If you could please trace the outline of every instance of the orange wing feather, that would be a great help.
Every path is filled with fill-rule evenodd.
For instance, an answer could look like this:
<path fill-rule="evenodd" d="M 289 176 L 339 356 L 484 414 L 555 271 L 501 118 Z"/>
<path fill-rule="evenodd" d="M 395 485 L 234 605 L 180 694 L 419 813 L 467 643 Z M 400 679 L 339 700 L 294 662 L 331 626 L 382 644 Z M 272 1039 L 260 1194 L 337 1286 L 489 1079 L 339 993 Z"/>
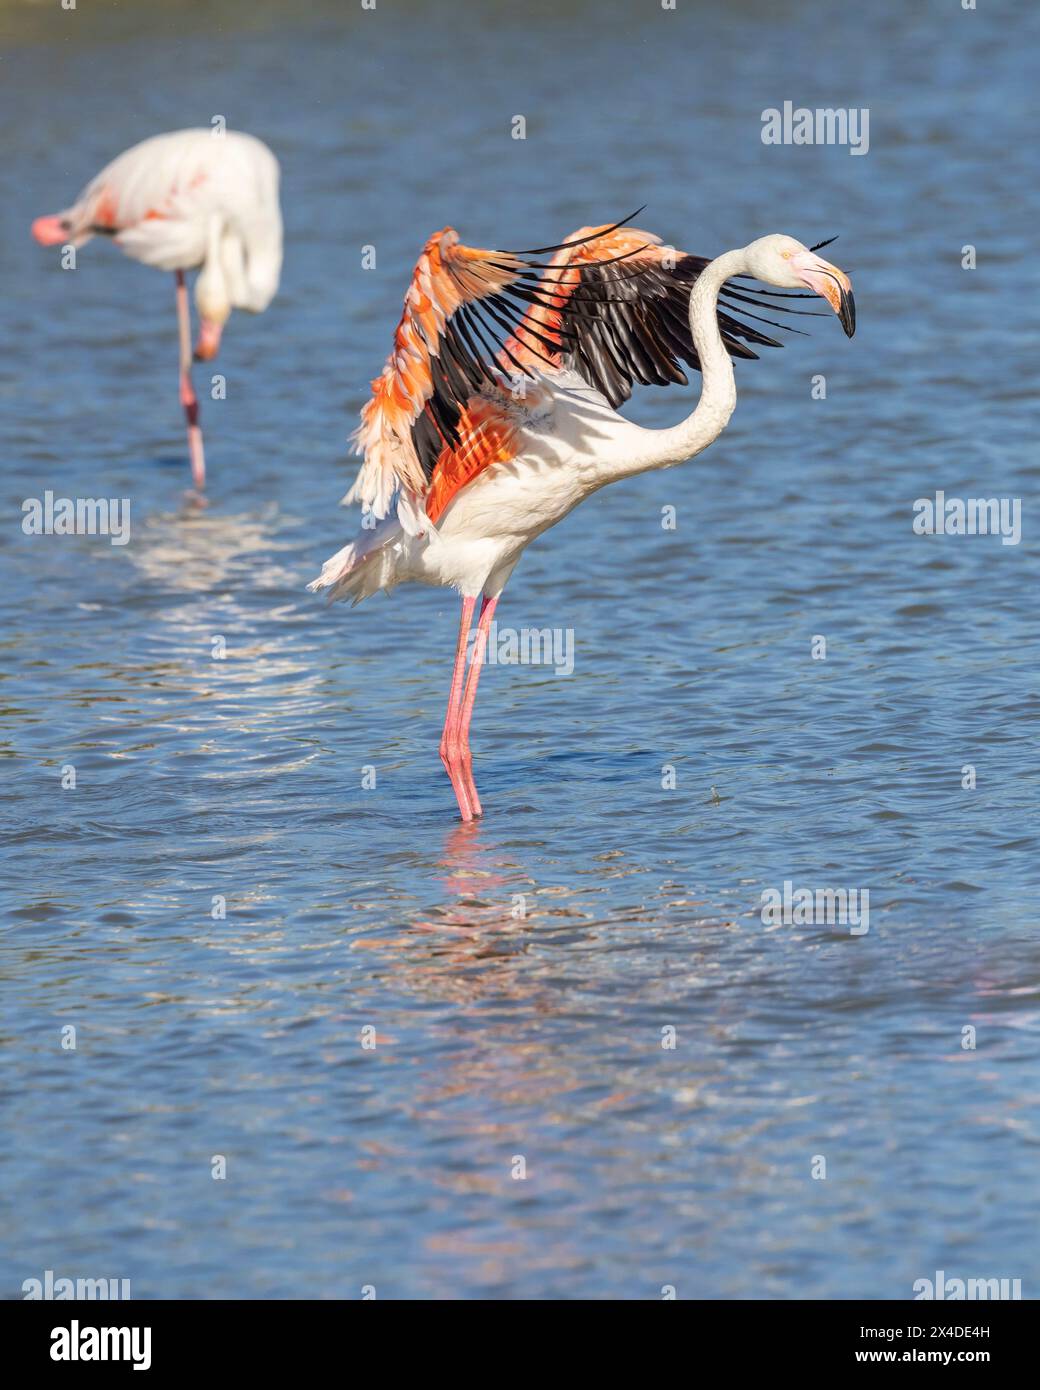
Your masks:
<path fill-rule="evenodd" d="M 516 421 L 501 403 L 487 396 L 478 395 L 472 398 L 461 415 L 459 424 L 460 446 L 453 448 L 446 445 L 438 458 L 425 503 L 425 513 L 434 524 L 457 492 L 493 463 L 510 461 L 517 453 L 519 432 Z"/>
<path fill-rule="evenodd" d="M 587 226 L 570 233 L 560 250 L 553 255 L 550 264 L 554 268 L 547 272 L 542 282 L 543 297 L 551 300 L 551 306 L 533 304 L 524 316 L 523 325 L 536 327 L 540 333 L 557 345 L 557 366 L 561 349 L 561 332 L 568 303 L 581 282 L 581 268 L 604 261 L 625 260 L 623 274 L 630 275 L 651 260 L 663 260 L 666 248 L 660 248 L 660 237 L 631 227 L 613 228 L 611 223 L 599 227 Z M 514 339 L 508 344 L 523 361 L 527 357 L 537 361 L 520 340 Z M 577 241 L 584 241 L 582 245 L 566 245 Z"/>
<path fill-rule="evenodd" d="M 398 485 L 420 499 L 427 486 L 411 430 L 434 393 L 434 361 L 440 354 L 447 321 L 463 306 L 493 295 L 515 281 L 525 266 L 518 258 L 461 244 L 456 232 L 448 226 L 430 237 L 424 246 L 405 297 L 404 311 L 394 334 L 394 346 L 379 377 L 372 381 L 372 395 L 364 407 L 354 441 L 365 462 L 346 501 L 359 500 L 380 517 L 385 515 Z"/>

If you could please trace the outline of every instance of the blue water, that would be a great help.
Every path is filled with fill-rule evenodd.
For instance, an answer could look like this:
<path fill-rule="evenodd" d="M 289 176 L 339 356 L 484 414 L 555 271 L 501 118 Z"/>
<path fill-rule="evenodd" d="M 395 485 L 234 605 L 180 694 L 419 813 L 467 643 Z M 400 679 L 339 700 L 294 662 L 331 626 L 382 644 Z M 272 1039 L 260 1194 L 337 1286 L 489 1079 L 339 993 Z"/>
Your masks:
<path fill-rule="evenodd" d="M 1027 57 L 1040 38 L 1036 7 L 825 3 L 458 5 L 227 4 L 216 22 L 208 5 L 2 6 L 7 124 L 0 138 L 0 237 L 9 346 L 0 363 L 5 438 L 2 619 L 2 1097 L 0 1294 L 43 1274 L 130 1279 L 134 1297 L 474 1297 L 752 1297 L 902 1298 L 933 1274 L 1021 1278 L 1026 1298 L 1040 1293 L 1037 862 L 1036 226 L 1040 220 Z M 353 474 L 345 437 L 386 350 L 418 245 L 448 221 L 475 245 L 537 246 L 645 204 L 640 223 L 681 247 L 710 255 L 769 231 L 840 240 L 828 253 L 854 277 L 861 327 L 850 343 L 830 317 L 738 374 L 739 407 L 728 433 L 696 463 L 606 489 L 528 551 L 499 606 L 502 625 L 573 629 L 575 672 L 500 664 L 485 674 L 473 730 L 485 820 L 462 827 L 436 754 L 457 620 L 451 593 L 415 589 L 328 611 L 303 588 L 354 525 L 335 505 Z M 30 217 L 64 206 L 104 160 L 148 133 L 209 122 L 215 113 L 269 141 L 283 162 L 287 252 L 281 295 L 263 317 L 233 316 L 219 361 L 228 399 L 202 402 L 211 479 L 206 509 L 191 506 L 177 395 L 173 285 L 95 242 L 70 273 L 28 239 Z M 912 502 L 941 488 L 951 496 L 1022 498 L 1022 541 L 913 535 Z M 59 496 L 130 498 L 132 542 L 22 534 L 22 502 L 50 488 Z M 761 110 L 794 104 L 870 107 L 870 150 L 762 145 Z M 762 924 L 762 892 L 784 884 L 869 889 L 870 927 Z M 632 413 L 654 426 L 679 420 L 693 392 L 644 393 Z"/>

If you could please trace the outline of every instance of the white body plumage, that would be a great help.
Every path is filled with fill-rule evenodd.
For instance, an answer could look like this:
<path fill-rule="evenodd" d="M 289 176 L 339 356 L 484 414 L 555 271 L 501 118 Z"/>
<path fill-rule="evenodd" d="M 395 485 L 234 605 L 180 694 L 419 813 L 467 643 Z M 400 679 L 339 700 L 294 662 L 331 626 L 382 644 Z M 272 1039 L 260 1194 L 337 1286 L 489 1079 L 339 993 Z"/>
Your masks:
<path fill-rule="evenodd" d="M 219 316 L 221 300 L 230 307 L 261 313 L 277 291 L 282 261 L 282 222 L 279 204 L 279 165 L 273 153 L 259 140 L 243 132 L 190 129 L 153 136 L 118 155 L 89 182 L 73 205 L 55 219 L 61 224 L 69 240 L 78 246 L 97 233 L 110 233 L 123 251 L 144 264 L 167 271 L 202 269 L 199 311 L 215 308 Z"/>

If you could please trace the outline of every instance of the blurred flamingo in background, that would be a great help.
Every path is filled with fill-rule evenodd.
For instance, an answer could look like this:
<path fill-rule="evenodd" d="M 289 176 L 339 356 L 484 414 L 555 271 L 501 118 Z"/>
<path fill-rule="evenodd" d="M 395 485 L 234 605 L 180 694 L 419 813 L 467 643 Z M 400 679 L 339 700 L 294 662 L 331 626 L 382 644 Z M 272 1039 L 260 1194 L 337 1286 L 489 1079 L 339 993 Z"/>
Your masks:
<path fill-rule="evenodd" d="M 217 354 L 224 325 L 233 307 L 258 313 L 266 309 L 277 291 L 282 261 L 282 223 L 278 196 L 279 166 L 272 152 L 254 136 L 214 128 L 185 130 L 155 136 L 130 148 L 104 168 L 65 212 L 36 218 L 31 231 L 40 245 L 83 244 L 95 235 L 111 236 L 126 253 L 145 264 L 175 273 L 180 345 L 180 398 L 186 415 L 193 482 L 200 491 L 205 481 L 205 461 L 197 398 L 191 381 L 192 348 L 185 271 L 201 267 L 194 290 L 200 323 L 194 360 L 210 360 Z"/>
<path fill-rule="evenodd" d="M 404 581 L 450 586 L 461 592 L 462 609 L 451 689 L 440 749 L 464 822 L 481 813 L 469 748 L 469 729 L 489 628 L 501 592 L 526 546 L 606 483 L 690 459 L 711 444 L 726 426 L 737 402 L 731 357 L 756 357 L 746 344 L 781 345 L 733 314 L 769 323 L 743 306 L 772 308 L 776 299 L 824 297 L 851 338 L 856 324 L 850 280 L 834 265 L 791 237 L 771 234 L 710 261 L 661 245 L 659 237 L 620 224 L 577 231 L 564 243 L 527 252 L 504 252 L 466 247 L 450 227 L 427 240 L 412 277 L 390 355 L 365 407 L 355 441 L 364 461 L 346 500 L 368 509 L 362 534 L 326 562 L 310 589 L 355 601 Z M 680 361 L 703 373 L 699 404 L 682 423 L 667 429 L 643 429 L 616 413 L 635 384 L 687 383 Z M 753 278 L 786 291 L 807 288 L 811 293 L 779 294 L 726 284 L 733 278 Z M 467 645 L 477 596 L 483 595 L 467 677 Z"/>

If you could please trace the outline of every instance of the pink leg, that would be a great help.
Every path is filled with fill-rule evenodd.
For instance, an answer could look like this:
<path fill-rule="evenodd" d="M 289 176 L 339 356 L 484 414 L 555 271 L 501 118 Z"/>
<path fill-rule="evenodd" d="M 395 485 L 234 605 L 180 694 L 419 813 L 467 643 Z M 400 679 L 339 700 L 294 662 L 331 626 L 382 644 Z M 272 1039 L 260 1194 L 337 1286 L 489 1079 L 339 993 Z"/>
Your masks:
<path fill-rule="evenodd" d="M 177 293 L 177 306 L 180 344 L 180 397 L 186 418 L 193 482 L 197 490 L 201 491 L 205 484 L 205 465 L 202 432 L 198 422 L 199 412 L 198 402 L 191 380 L 192 351 L 191 344 L 190 315 L 184 273 L 180 269 L 176 273 Z"/>
<path fill-rule="evenodd" d="M 462 710 L 466 662 L 467 642 L 476 600 L 472 597 L 463 597 L 451 690 L 440 747 L 440 754 L 457 799 L 462 820 L 468 823 L 473 817 L 468 788 L 462 770 L 458 733 Z"/>
<path fill-rule="evenodd" d="M 475 816 L 483 815 L 482 808 L 473 776 L 469 737 L 469 731 L 480 674 L 484 661 L 489 629 L 498 600 L 489 598 L 484 595 L 474 643 L 469 673 L 466 683 L 459 725 L 459 745 L 461 754 L 463 774 L 465 778 L 472 812 Z"/>

